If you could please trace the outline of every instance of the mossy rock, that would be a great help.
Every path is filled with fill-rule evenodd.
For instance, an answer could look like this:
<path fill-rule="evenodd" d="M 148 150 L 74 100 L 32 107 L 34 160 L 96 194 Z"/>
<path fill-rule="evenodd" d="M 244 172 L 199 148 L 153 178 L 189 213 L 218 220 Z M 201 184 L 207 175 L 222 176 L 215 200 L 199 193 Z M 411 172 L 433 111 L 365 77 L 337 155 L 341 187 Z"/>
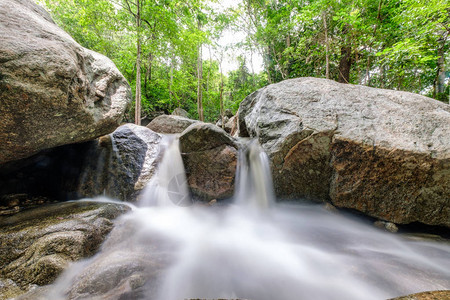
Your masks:
<path fill-rule="evenodd" d="M 70 263 L 93 255 L 113 227 L 112 220 L 128 210 L 127 206 L 118 204 L 75 201 L 42 206 L 19 213 L 13 216 L 5 217 L 0 217 L 0 280 L 7 282 L 0 291 L 0 297 L 11 297 L 11 294 L 17 295 L 26 291 L 33 285 L 45 285 L 53 282 Z"/>

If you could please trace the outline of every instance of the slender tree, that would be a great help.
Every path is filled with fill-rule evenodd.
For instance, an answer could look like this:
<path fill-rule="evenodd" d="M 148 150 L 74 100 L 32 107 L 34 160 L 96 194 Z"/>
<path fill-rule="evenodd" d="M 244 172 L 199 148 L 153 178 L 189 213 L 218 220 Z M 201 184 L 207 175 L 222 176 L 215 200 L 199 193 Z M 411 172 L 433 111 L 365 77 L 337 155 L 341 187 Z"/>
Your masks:
<path fill-rule="evenodd" d="M 197 61 L 197 108 L 198 116 L 200 121 L 204 121 L 203 99 L 202 83 L 203 77 L 203 69 L 202 48 L 202 42 L 198 42 Z M 198 19 L 198 30 L 200 31 L 202 30 L 201 19 L 199 14 Z"/>
<path fill-rule="evenodd" d="M 326 56 L 326 74 L 325 72 L 326 79 L 329 79 L 329 49 L 328 32 L 326 16 L 326 12 L 325 9 L 322 13 L 323 22 L 324 26 L 324 33 L 326 49 L 325 58 Z"/>
<path fill-rule="evenodd" d="M 141 125 L 141 69 L 140 71 L 141 65 L 141 38 L 140 34 L 141 28 L 141 0 L 136 0 L 137 13 L 136 14 L 136 21 L 137 41 L 137 45 L 136 68 L 136 75 L 135 110 L 135 124 Z"/>

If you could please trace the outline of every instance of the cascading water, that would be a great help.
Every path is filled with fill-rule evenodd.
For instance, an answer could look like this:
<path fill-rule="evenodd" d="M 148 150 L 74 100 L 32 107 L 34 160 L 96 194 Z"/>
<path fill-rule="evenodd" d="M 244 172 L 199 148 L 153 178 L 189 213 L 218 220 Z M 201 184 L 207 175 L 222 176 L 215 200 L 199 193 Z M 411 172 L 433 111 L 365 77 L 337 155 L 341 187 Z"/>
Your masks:
<path fill-rule="evenodd" d="M 127 294 L 130 299 L 158 299 L 165 300 L 230 298 L 267 300 L 278 299 L 370 299 L 378 300 L 427 290 L 450 289 L 450 245 L 443 243 L 408 240 L 402 237 L 380 231 L 353 219 L 329 212 L 317 205 L 283 205 L 274 203 L 266 155 L 253 141 L 241 154 L 235 204 L 227 207 L 206 207 L 199 205 L 188 207 L 170 205 L 187 196 L 185 177 L 177 178 L 184 173 L 176 139 L 168 146 L 155 179 L 149 186 L 141 200 L 141 206 L 118 219 L 115 227 L 97 255 L 86 261 L 74 264 L 53 286 L 44 299 L 114 299 Z M 249 207 L 268 208 L 263 213 L 249 214 Z M 173 191 L 179 194 L 170 196 Z"/>
<path fill-rule="evenodd" d="M 239 159 L 237 171 L 237 188 L 236 192 L 235 203 L 242 205 L 247 205 L 253 208 L 266 209 L 270 207 L 275 202 L 272 184 L 272 179 L 270 174 L 269 159 L 257 141 L 254 140 L 247 143 L 239 152 Z"/>
<path fill-rule="evenodd" d="M 151 206 L 165 206 L 169 205 L 184 206 L 190 206 L 192 203 L 189 193 L 189 189 L 182 159 L 179 147 L 179 139 L 174 136 L 165 136 L 160 144 L 162 149 L 159 151 L 165 154 L 164 155 L 162 160 L 158 167 L 157 175 L 153 177 L 147 185 L 143 192 L 139 202 L 142 207 Z"/>

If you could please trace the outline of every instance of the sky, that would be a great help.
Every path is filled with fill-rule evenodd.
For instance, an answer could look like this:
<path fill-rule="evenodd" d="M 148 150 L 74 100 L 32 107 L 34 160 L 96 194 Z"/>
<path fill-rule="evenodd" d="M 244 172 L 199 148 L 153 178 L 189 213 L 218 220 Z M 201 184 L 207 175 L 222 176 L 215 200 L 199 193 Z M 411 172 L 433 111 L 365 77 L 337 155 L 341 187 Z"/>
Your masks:
<path fill-rule="evenodd" d="M 245 53 L 241 50 L 236 50 L 228 49 L 225 53 L 222 66 L 224 74 L 228 73 L 230 71 L 238 69 L 239 65 L 236 58 L 240 55 L 244 55 L 246 57 L 247 67 L 250 72 L 253 70 L 256 74 L 263 70 L 263 60 L 261 55 L 255 52 L 253 54 L 250 60 L 250 53 Z M 219 39 L 218 44 L 224 48 L 240 42 L 244 41 L 246 36 L 245 32 L 235 32 L 230 30 L 226 30 L 222 33 L 222 37 Z M 218 0 L 217 4 L 212 4 L 213 7 L 218 10 L 224 10 L 233 7 L 237 7 L 243 0 Z M 207 47 L 203 47 L 203 59 L 209 59 L 209 51 Z M 211 50 L 213 58 L 220 55 L 218 52 L 213 49 Z M 253 66 L 250 65 L 250 61 L 253 61 Z"/>

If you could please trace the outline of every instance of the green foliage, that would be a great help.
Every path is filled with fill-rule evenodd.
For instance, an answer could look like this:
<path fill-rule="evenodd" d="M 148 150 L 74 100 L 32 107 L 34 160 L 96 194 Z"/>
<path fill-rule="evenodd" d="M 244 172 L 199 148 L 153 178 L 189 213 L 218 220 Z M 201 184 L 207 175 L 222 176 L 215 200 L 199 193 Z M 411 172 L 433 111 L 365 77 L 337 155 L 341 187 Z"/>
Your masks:
<path fill-rule="evenodd" d="M 256 90 L 266 85 L 267 83 L 265 74 L 251 74 L 246 66 L 246 62 L 243 56 L 238 57 L 239 64 L 239 68 L 237 70 L 229 72 L 226 86 L 228 91 L 226 101 L 226 107 L 231 108 L 234 114 L 238 110 L 240 102 L 247 96 Z"/>
<path fill-rule="evenodd" d="M 430 94 L 429 90 L 435 90 L 438 83 L 438 71 L 449 58 L 449 47 L 448 36 L 450 32 L 448 0 L 344 0 L 340 1 L 322 0 L 299 1 L 285 0 L 274 1 L 244 0 L 241 10 L 251 21 L 251 40 L 260 47 L 265 57 L 265 65 L 269 82 L 275 82 L 288 78 L 303 76 L 325 77 L 326 54 L 329 58 L 330 79 L 336 79 L 343 70 L 342 60 L 346 58 L 350 67 L 349 82 L 377 87 L 396 89 L 431 95 L 438 99 L 443 99 L 435 92 Z M 325 49 L 327 42 L 329 47 L 328 54 Z M 441 84 L 444 77 L 440 76 Z"/>
<path fill-rule="evenodd" d="M 205 0 L 186 1 L 176 0 L 140 0 L 142 4 L 140 33 L 141 37 L 141 64 L 142 112 L 143 116 L 153 111 L 163 111 L 169 113 L 179 106 L 188 111 L 191 117 L 197 118 L 196 102 L 197 98 L 197 48 L 199 44 L 212 44 L 212 39 L 219 39 L 222 30 L 230 26 L 233 15 L 221 12 L 216 12 L 207 6 Z M 136 82 L 136 8 L 135 1 L 129 0 L 41 0 L 61 27 L 67 31 L 75 40 L 85 47 L 101 53 L 111 58 L 130 84 L 134 93 Z M 205 121 L 216 121 L 220 114 L 220 92 L 221 80 L 219 63 L 212 58 L 203 62 L 203 79 L 201 83 L 204 97 Z M 232 92 L 224 91 L 225 99 L 226 107 L 236 110 L 243 97 L 261 85 L 260 81 L 256 81 L 246 78 L 246 82 L 240 85 L 234 84 Z M 131 110 L 126 118 L 131 122 L 135 113 Z M 203 31 L 198 28 L 198 21 L 202 24 Z M 246 74 L 249 78 L 256 75 Z M 226 75 L 223 81 L 227 81 Z"/>
<path fill-rule="evenodd" d="M 183 1 L 179 0 L 140 0 L 142 4 L 140 33 L 142 51 L 141 60 L 142 112 L 143 116 L 154 111 L 170 112 L 177 107 L 187 110 L 192 118 L 197 118 L 197 66 L 198 46 L 202 43 L 205 54 L 212 47 L 218 55 L 203 60 L 203 78 L 201 82 L 205 121 L 214 121 L 219 118 L 222 80 L 224 108 L 229 108 L 236 112 L 241 101 L 248 95 L 262 86 L 289 78 L 309 76 L 325 78 L 327 57 L 330 78 L 336 80 L 343 71 L 344 61 L 350 67 L 348 81 L 352 83 L 403 90 L 425 94 L 448 102 L 448 75 L 443 74 L 445 62 L 449 60 L 449 37 L 450 29 L 448 0 L 343 0 L 339 1 L 323 0 L 243 0 L 237 8 L 215 11 L 208 0 Z M 110 57 L 127 79 L 134 90 L 136 77 L 136 8 L 134 0 L 40 0 L 48 9 L 58 24 L 82 45 Z M 224 51 L 216 43 L 226 28 L 247 33 L 247 40 L 234 46 L 236 51 L 247 54 L 238 57 L 239 68 L 221 76 Z M 247 68 L 248 53 L 262 55 L 264 60 L 264 72 L 256 75 Z M 128 119 L 132 121 L 134 113 L 130 110 Z M 439 90 L 439 84 L 446 86 Z"/>

